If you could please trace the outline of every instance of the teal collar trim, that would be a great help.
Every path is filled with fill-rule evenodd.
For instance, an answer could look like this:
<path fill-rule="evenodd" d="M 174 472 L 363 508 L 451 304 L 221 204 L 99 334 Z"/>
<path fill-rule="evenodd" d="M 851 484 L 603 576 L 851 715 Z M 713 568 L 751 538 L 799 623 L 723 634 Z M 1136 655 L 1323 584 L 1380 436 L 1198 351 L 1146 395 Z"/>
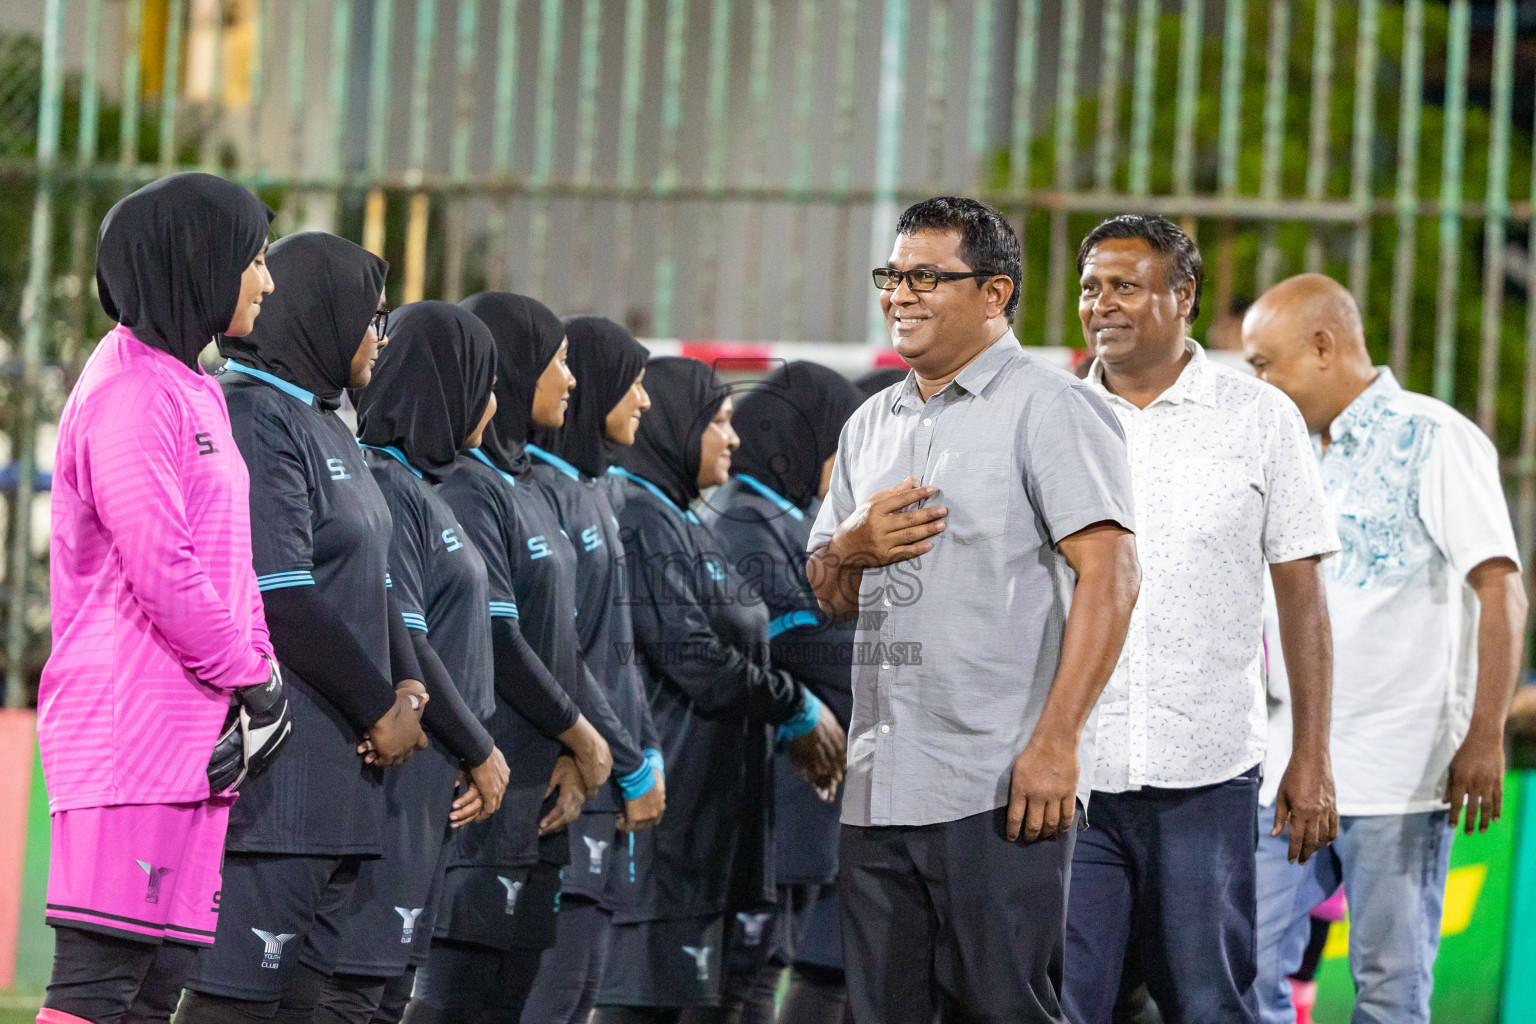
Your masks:
<path fill-rule="evenodd" d="M 736 479 L 749 486 L 775 505 L 781 510 L 797 521 L 804 521 L 804 512 L 775 491 L 748 474 L 737 474 Z"/>
<path fill-rule="evenodd" d="M 700 522 L 691 510 L 677 508 L 676 504 L 658 487 L 649 481 L 618 466 L 612 466 L 608 469 L 609 474 L 628 479 L 638 484 L 650 492 L 689 521 L 695 523 Z"/>
<path fill-rule="evenodd" d="M 247 375 L 264 382 L 286 393 L 307 405 L 314 406 L 314 394 L 274 375 L 230 359 L 224 364 L 224 368 L 239 373 Z"/>
<path fill-rule="evenodd" d="M 579 481 L 581 477 L 580 471 L 567 461 L 533 444 L 526 444 L 525 450 L 549 464 L 571 478 Z"/>
<path fill-rule="evenodd" d="M 411 465 L 403 453 L 393 446 L 373 446 L 359 442 L 359 446 L 387 453 L 396 459 L 419 479 L 424 479 L 423 474 Z"/>
<path fill-rule="evenodd" d="M 516 487 L 516 481 L 514 477 L 495 466 L 493 462 L 478 448 L 469 449 L 469 454 L 477 459 L 495 471 L 505 479 L 509 486 Z"/>

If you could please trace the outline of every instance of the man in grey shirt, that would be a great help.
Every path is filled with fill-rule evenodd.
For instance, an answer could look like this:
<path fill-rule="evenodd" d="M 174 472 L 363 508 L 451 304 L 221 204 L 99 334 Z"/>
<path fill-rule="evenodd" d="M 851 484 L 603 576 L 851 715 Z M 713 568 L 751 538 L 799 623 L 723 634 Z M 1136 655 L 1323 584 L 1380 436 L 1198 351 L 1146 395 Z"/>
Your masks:
<path fill-rule="evenodd" d="M 1117 660 L 1139 587 L 1126 445 L 1112 412 L 1077 379 L 1024 354 L 1010 330 L 1020 272 L 1018 240 L 1004 218 L 981 202 L 945 197 L 922 202 L 903 213 L 892 257 L 873 273 L 893 343 L 914 372 L 865 403 L 843 430 L 830 489 L 809 541 L 811 582 L 829 614 L 860 618 L 849 743 L 839 880 L 850 1009 L 856 1022 L 931 1024 L 935 1017 L 971 1021 L 1058 1022 L 1066 895 L 1076 823 L 1092 782 L 1079 768 L 1093 765 L 1091 711 Z"/>

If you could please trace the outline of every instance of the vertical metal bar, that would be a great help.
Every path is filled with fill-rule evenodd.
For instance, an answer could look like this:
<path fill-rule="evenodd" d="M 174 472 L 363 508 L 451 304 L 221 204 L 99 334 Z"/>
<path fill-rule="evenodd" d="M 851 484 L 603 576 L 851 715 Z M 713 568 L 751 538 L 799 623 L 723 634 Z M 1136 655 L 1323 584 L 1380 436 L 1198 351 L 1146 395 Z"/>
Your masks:
<path fill-rule="evenodd" d="M 1451 0 L 1447 54 L 1444 142 L 1442 148 L 1442 177 L 1440 193 L 1440 234 L 1433 395 L 1442 401 L 1453 404 L 1455 392 L 1456 306 L 1460 271 L 1461 211 L 1466 92 L 1470 13 L 1468 0 Z"/>
<path fill-rule="evenodd" d="M 1116 166 L 1117 125 L 1120 90 L 1120 76 L 1124 45 L 1124 0 L 1105 0 L 1102 22 L 1103 37 L 1099 87 L 1094 168 L 1095 189 L 1102 192 L 1113 191 Z"/>
<path fill-rule="evenodd" d="M 1077 92 L 1082 13 L 1081 0 L 1062 0 L 1058 74 L 1056 88 L 1054 189 L 1059 193 L 1071 192 L 1075 185 L 1077 118 Z M 1048 286 L 1044 337 L 1046 346 L 1062 345 L 1068 251 L 1068 216 L 1065 210 L 1052 211 L 1050 219 Z"/>
<path fill-rule="evenodd" d="M 904 66 L 907 49 L 908 8 L 907 0 L 885 0 L 882 27 L 880 74 L 877 93 L 876 143 L 870 245 L 871 265 L 882 265 L 889 256 L 892 235 L 897 220 L 896 193 L 900 183 L 900 141 L 905 102 Z M 885 345 L 887 338 L 877 296 L 872 295 L 866 309 L 866 342 L 872 345 Z"/>
<path fill-rule="evenodd" d="M 1375 132 L 1377 61 L 1379 25 L 1377 0 L 1359 0 L 1358 18 L 1354 120 L 1352 141 L 1351 200 L 1357 209 L 1359 219 L 1352 233 L 1349 275 L 1349 286 L 1363 315 L 1366 311 L 1371 248 L 1372 154 Z"/>
<path fill-rule="evenodd" d="M 1407 378 L 1418 209 L 1418 174 L 1420 119 L 1422 99 L 1424 0 L 1405 0 L 1398 135 L 1398 153 L 1394 207 L 1396 231 L 1390 318 L 1390 364 L 1395 374 L 1403 380 Z"/>
<path fill-rule="evenodd" d="M 529 291 L 535 296 L 545 298 L 550 198 L 537 192 L 549 183 L 552 170 L 555 139 L 554 126 L 556 72 L 559 66 L 563 6 L 561 0 L 544 0 L 541 5 L 539 58 L 536 71 L 533 161 L 529 181 L 534 190 L 526 255 L 529 266 Z"/>
<path fill-rule="evenodd" d="M 1317 0 L 1314 15 L 1314 42 L 1311 91 L 1310 129 L 1305 193 L 1308 200 L 1319 201 L 1324 197 L 1328 167 L 1334 44 L 1334 0 Z M 1310 273 L 1322 270 L 1323 249 L 1314 224 L 1310 229 L 1305 256 L 1305 267 Z"/>
<path fill-rule="evenodd" d="M 345 137 L 347 90 L 350 73 L 352 0 L 333 0 L 329 77 L 328 84 L 328 103 L 331 114 L 332 147 L 328 167 L 332 176 L 339 179 L 343 171 L 343 144 Z"/>
<path fill-rule="evenodd" d="M 306 98 L 305 80 L 307 68 L 306 47 L 308 36 L 308 0 L 291 0 L 289 18 L 288 71 L 285 97 L 288 120 L 289 173 L 296 177 L 304 175 L 304 146 L 306 115 Z"/>
<path fill-rule="evenodd" d="M 427 140 L 430 121 L 430 90 L 436 29 L 436 0 L 418 0 L 412 67 L 412 81 L 408 146 L 407 184 L 414 185 L 424 171 L 427 158 Z M 411 196 L 407 214 L 404 277 L 402 298 L 406 304 L 419 301 L 425 297 L 426 246 L 430 214 L 430 199 L 426 193 L 417 190 Z"/>
<path fill-rule="evenodd" d="M 973 27 L 970 53 L 969 118 L 967 135 L 969 151 L 973 163 L 972 176 L 979 174 L 988 147 L 987 120 L 991 105 L 992 89 L 991 61 L 993 42 L 994 20 L 992 0 L 975 0 L 973 7 Z"/>
<path fill-rule="evenodd" d="M 32 566 L 31 528 L 36 452 L 37 399 L 47 317 L 52 253 L 52 195 L 59 144 L 62 98 L 61 46 L 64 20 L 63 0 L 46 0 L 42 52 L 42 71 L 37 150 L 37 177 L 31 226 L 28 278 L 22 306 L 23 331 L 21 396 L 16 425 L 18 475 L 11 519 L 13 543 L 9 567 L 10 598 L 8 618 L 5 707 L 26 707 L 27 609 Z"/>
<path fill-rule="evenodd" d="M 225 102 L 223 76 L 224 0 L 213 0 L 215 12 L 208 102 L 207 106 L 211 114 L 210 123 L 205 125 L 200 154 L 202 169 L 206 172 L 215 173 L 219 156 L 219 146 L 225 127 Z"/>
<path fill-rule="evenodd" d="M 394 19 L 394 0 L 374 0 L 369 62 L 368 154 L 366 164 L 368 176 L 376 180 L 385 174 L 386 150 L 390 137 L 388 121 L 392 39 Z M 364 219 L 364 247 L 382 257 L 385 251 L 387 202 L 383 189 L 376 186 L 367 195 Z"/>
<path fill-rule="evenodd" d="M 707 191 L 719 188 L 723 180 L 729 129 L 726 108 L 729 86 L 730 32 L 733 3 L 729 0 L 715 0 L 711 14 L 706 105 L 708 129 L 708 144 L 703 182 Z M 703 330 L 711 337 L 721 337 L 720 326 L 717 322 L 717 294 L 719 287 L 719 258 L 722 226 L 721 203 L 714 200 L 707 205 L 705 220 L 700 233 L 700 320 Z"/>
<path fill-rule="evenodd" d="M 800 0 L 797 17 L 794 95 L 792 113 L 793 154 L 787 191 L 793 196 L 809 189 L 811 175 L 812 102 L 815 79 L 815 58 L 818 35 L 818 5 L 812 0 Z M 784 293 L 793 296 L 802 295 L 805 279 L 805 240 L 811 209 L 808 203 L 798 202 L 790 210 L 785 250 L 789 257 L 784 264 Z M 804 302 L 795 301 L 783 304 L 779 335 L 786 340 L 800 340 L 802 335 Z"/>
<path fill-rule="evenodd" d="M 82 178 L 75 188 L 70 239 L 70 275 L 75 284 L 70 299 L 69 330 L 59 359 L 71 381 L 78 352 L 83 345 L 89 327 L 88 300 L 89 293 L 90 225 L 92 189 L 88 180 Z M 76 150 L 76 166 L 86 170 L 96 159 L 99 131 L 99 33 L 101 0 L 87 0 L 82 38 L 82 63 L 80 121 Z"/>
<path fill-rule="evenodd" d="M 619 281 L 618 293 L 627 307 L 635 279 L 633 272 L 633 221 L 636 202 L 630 191 L 634 188 L 637 138 L 644 81 L 644 65 L 646 17 L 646 0 L 626 0 L 624 50 L 617 161 L 617 182 L 623 195 L 616 211 L 617 262 Z M 625 316 L 625 309 L 615 310 L 619 316 Z"/>
<path fill-rule="evenodd" d="M 681 120 L 681 83 L 686 42 L 686 0 L 668 0 L 664 30 L 663 87 L 661 110 L 661 138 L 662 158 L 657 190 L 661 200 L 657 213 L 659 224 L 655 277 L 654 329 L 659 337 L 671 337 L 673 332 L 673 312 L 676 294 L 676 267 L 675 254 L 676 206 L 668 197 L 679 181 L 678 154 Z"/>
<path fill-rule="evenodd" d="M 1488 173 L 1485 197 L 1485 225 L 1479 385 L 1477 404 L 1478 424 L 1490 438 L 1496 437 L 1496 417 L 1500 367 L 1502 314 L 1504 294 L 1504 254 L 1508 208 L 1508 183 L 1515 19 L 1515 0 L 1497 0 Z"/>
<path fill-rule="evenodd" d="M 181 31 L 184 12 L 184 0 L 169 0 L 166 29 L 160 112 L 159 151 L 159 162 L 162 173 L 170 172 L 176 161 L 175 146 L 175 127 L 179 81 Z"/>
<path fill-rule="evenodd" d="M 1150 144 L 1154 117 L 1160 0 L 1139 0 L 1135 63 L 1135 77 L 1132 102 L 1128 187 L 1131 195 L 1144 196 L 1149 192 Z"/>
<path fill-rule="evenodd" d="M 1224 197 L 1236 197 L 1238 185 L 1238 161 L 1241 144 L 1241 131 L 1246 25 L 1246 3 L 1242 0 L 1227 0 L 1224 23 L 1223 57 L 1221 76 L 1221 97 L 1218 146 L 1218 191 Z M 1226 311 L 1218 310 L 1218 316 Z"/>
<path fill-rule="evenodd" d="M 259 6 L 253 26 L 252 57 L 250 79 L 249 138 L 251 144 L 238 150 L 242 169 L 258 175 L 265 165 L 262 125 L 266 96 L 265 63 L 267 47 L 271 32 L 274 4 L 263 3 Z"/>
<path fill-rule="evenodd" d="M 1525 367 L 1518 471 L 1518 512 L 1516 524 L 1519 534 L 1521 561 L 1524 567 L 1528 591 L 1536 580 L 1536 568 L 1533 564 L 1533 557 L 1536 553 L 1536 259 L 1527 259 L 1525 288 L 1526 296 Z M 1528 237 L 1536 240 L 1536 175 L 1532 175 L 1530 192 L 1531 212 L 1528 224 Z M 1536 169 L 1536 124 L 1532 126 L 1532 167 Z"/>
<path fill-rule="evenodd" d="M 753 15 L 748 88 L 753 129 L 745 182 L 750 189 L 764 184 L 764 163 L 767 159 L 767 126 L 772 117 L 770 103 L 771 61 L 774 22 L 772 0 L 755 0 Z M 764 329 L 759 319 L 761 306 L 762 280 L 761 254 L 764 214 L 764 203 L 754 202 L 747 207 L 742 247 L 744 256 L 742 274 L 745 284 L 742 314 L 745 329 L 751 337 L 763 337 Z"/>
<path fill-rule="evenodd" d="M 1184 0 L 1182 15 L 1177 83 L 1175 134 L 1173 161 L 1174 195 L 1187 196 L 1193 192 L 1194 124 L 1197 113 L 1203 37 L 1203 0 Z"/>
<path fill-rule="evenodd" d="M 599 82 L 598 66 L 602 47 L 602 0 L 585 0 L 582 15 L 578 72 L 577 134 L 573 181 L 579 186 L 590 186 L 592 179 L 597 133 L 597 94 Z M 592 259 L 592 239 L 594 230 L 595 202 L 589 198 L 579 204 L 574 251 L 574 283 L 572 291 L 572 309 L 584 311 L 591 309 L 593 286 Z"/>
<path fill-rule="evenodd" d="M 832 278 L 829 299 L 835 338 L 840 339 L 846 334 L 854 336 L 864 333 L 865 326 L 856 306 L 853 325 L 849 324 L 848 288 L 850 281 L 859 281 L 859 275 L 848 275 L 850 246 L 855 242 L 850 238 L 851 204 L 847 196 L 852 180 L 855 72 L 859 40 L 858 25 L 860 0 L 839 0 L 836 48 L 836 77 L 834 123 L 834 159 L 832 171 L 832 186 L 838 197 L 833 227 Z"/>
<path fill-rule="evenodd" d="M 1012 107 L 1013 133 L 1011 141 L 1009 166 L 1010 170 L 1009 191 L 1011 211 L 1016 219 L 1017 233 L 1024 256 L 1020 284 L 1019 308 L 1023 309 L 1027 294 L 1028 268 L 1026 240 L 1027 220 L 1027 196 L 1031 183 L 1031 150 L 1034 132 L 1033 107 L 1038 71 L 1040 0 L 1019 0 L 1018 25 L 1015 53 L 1015 77 Z"/>
<path fill-rule="evenodd" d="M 510 177 L 512 152 L 516 118 L 516 84 L 518 68 L 518 50 L 516 30 L 518 0 L 499 0 L 492 121 L 491 170 L 492 178 L 501 183 Z M 499 198 L 492 201 L 489 227 L 490 249 L 487 283 L 492 290 L 504 290 L 510 287 L 510 268 L 512 249 L 509 227 L 510 199 Z"/>
<path fill-rule="evenodd" d="M 1290 40 L 1290 0 L 1271 0 L 1269 10 L 1263 126 L 1260 197 L 1272 201 L 1279 198 L 1285 136 Z M 1262 293 L 1274 284 L 1278 273 L 1279 255 L 1275 221 L 1266 221 L 1261 228 L 1260 252 L 1256 273 L 1256 291 Z"/>
<path fill-rule="evenodd" d="M 98 46 L 101 0 L 87 0 L 82 42 L 84 57 L 81 72 L 79 126 L 76 151 L 77 163 L 82 167 L 89 165 L 95 158 L 98 141 L 100 100 L 98 77 Z"/>
<path fill-rule="evenodd" d="M 139 162 L 138 148 L 141 88 L 141 60 L 144 0 L 128 0 L 125 10 L 124 53 L 119 137 L 120 141 L 119 161 L 121 170 L 125 174 Z"/>
<path fill-rule="evenodd" d="M 944 178 L 943 158 L 945 151 L 945 116 L 947 75 L 949 63 L 949 0 L 930 0 L 926 38 L 928 50 L 925 61 L 924 132 L 926 147 L 924 166 L 925 178 L 936 192 Z"/>
<path fill-rule="evenodd" d="M 459 0 L 457 15 L 455 104 L 450 164 L 450 181 L 461 186 L 468 178 L 471 129 L 474 113 L 474 77 L 477 36 L 478 0 Z M 454 303 L 462 296 L 463 266 L 466 228 L 466 197 L 456 193 L 447 201 L 444 240 L 443 299 Z"/>

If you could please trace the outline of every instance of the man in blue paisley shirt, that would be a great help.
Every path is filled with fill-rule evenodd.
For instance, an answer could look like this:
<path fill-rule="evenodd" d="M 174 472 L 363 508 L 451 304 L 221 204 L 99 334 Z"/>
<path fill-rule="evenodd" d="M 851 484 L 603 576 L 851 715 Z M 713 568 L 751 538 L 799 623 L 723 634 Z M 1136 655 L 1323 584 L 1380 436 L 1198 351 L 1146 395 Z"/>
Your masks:
<path fill-rule="evenodd" d="M 1354 1022 L 1427 1023 L 1451 841 L 1460 816 L 1468 834 L 1499 819 L 1502 798 L 1504 721 L 1519 669 L 1527 603 L 1495 448 L 1476 426 L 1445 403 L 1402 389 L 1389 369 L 1371 365 L 1358 306 L 1347 290 L 1327 277 L 1308 273 L 1282 282 L 1260 298 L 1244 317 L 1244 352 L 1259 377 L 1283 389 L 1298 405 L 1319 448 L 1321 473 L 1343 548 L 1325 567 L 1335 666 L 1330 745 L 1340 821 L 1336 842 L 1306 865 L 1290 865 L 1267 837 L 1259 848 L 1259 975 L 1255 986 L 1265 1024 L 1295 1021 L 1286 974 L 1298 966 L 1307 941 L 1307 911 L 1343 883 L 1351 917 L 1349 961 L 1357 993 Z"/>

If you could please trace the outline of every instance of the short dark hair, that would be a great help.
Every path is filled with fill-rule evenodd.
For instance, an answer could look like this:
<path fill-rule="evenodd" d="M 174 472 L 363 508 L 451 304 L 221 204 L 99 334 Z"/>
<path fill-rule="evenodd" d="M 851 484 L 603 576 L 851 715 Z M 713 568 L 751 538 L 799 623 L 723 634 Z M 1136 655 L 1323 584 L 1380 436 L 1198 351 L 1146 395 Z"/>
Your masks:
<path fill-rule="evenodd" d="M 1194 243 L 1178 225 L 1161 217 L 1129 214 L 1114 217 L 1100 223 L 1082 240 L 1077 257 L 1077 269 L 1080 276 L 1092 249 L 1105 240 L 1116 239 L 1139 239 L 1164 258 L 1165 282 L 1171 289 L 1191 280 L 1194 284 L 1193 302 L 1187 321 L 1192 324 L 1199 314 L 1203 275 L 1202 257 Z"/>
<path fill-rule="evenodd" d="M 897 223 L 897 235 L 908 235 L 923 231 L 956 231 L 962 237 L 958 255 L 974 271 L 1008 276 L 1014 285 L 1004 313 L 1011 322 L 1018 308 L 1021 283 L 1021 254 L 1019 241 L 1011 225 L 996 209 L 978 200 L 962 197 L 940 196 L 917 203 L 905 210 Z M 976 279 L 978 289 L 984 285 L 984 279 Z"/>

